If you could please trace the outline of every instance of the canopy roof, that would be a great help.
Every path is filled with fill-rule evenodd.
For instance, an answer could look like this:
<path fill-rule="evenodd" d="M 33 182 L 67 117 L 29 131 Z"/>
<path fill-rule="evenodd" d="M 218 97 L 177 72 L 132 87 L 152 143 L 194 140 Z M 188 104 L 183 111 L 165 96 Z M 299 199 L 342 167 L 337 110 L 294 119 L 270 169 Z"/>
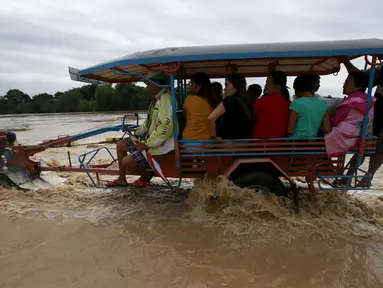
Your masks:
<path fill-rule="evenodd" d="M 175 63 L 179 63 L 184 78 L 188 78 L 196 72 L 206 72 L 212 78 L 225 78 L 230 72 L 238 72 L 247 77 L 262 77 L 267 75 L 270 67 L 283 71 L 289 76 L 314 73 L 325 75 L 338 72 L 340 68 L 339 56 L 347 56 L 352 59 L 365 55 L 383 55 L 383 40 L 377 39 L 361 39 L 357 40 L 322 41 L 306 42 L 265 43 L 206 46 L 177 47 L 160 49 L 134 53 L 123 57 L 78 71 L 77 75 L 73 75 L 74 68 L 70 68 L 72 80 L 83 81 L 89 79 L 112 83 L 143 81 L 138 75 L 121 75 L 121 72 L 132 72 L 147 75 L 149 71 L 161 70 L 161 66 L 169 68 L 174 67 Z"/>

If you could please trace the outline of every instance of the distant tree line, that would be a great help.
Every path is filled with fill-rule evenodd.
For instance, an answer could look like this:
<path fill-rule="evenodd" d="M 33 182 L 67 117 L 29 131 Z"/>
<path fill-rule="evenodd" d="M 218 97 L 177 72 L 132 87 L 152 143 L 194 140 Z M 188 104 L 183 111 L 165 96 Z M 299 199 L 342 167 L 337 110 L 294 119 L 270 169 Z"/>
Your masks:
<path fill-rule="evenodd" d="M 86 85 L 82 87 L 70 89 L 64 92 L 58 92 L 53 95 L 45 93 L 36 95 L 32 97 L 25 93 L 17 89 L 9 90 L 6 95 L 0 97 L 0 114 L 47 113 L 74 112 L 118 111 L 141 110 L 146 110 L 150 102 L 151 98 L 146 92 L 143 87 L 128 83 L 113 85 L 109 84 L 100 86 L 94 85 Z"/>

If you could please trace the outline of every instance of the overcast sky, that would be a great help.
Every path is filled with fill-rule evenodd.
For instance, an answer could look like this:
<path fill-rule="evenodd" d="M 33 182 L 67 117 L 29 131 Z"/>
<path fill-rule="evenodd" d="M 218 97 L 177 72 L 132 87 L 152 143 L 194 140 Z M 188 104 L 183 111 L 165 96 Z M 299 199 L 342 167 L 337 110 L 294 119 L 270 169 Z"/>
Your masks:
<path fill-rule="evenodd" d="M 68 66 L 82 68 L 134 52 L 171 46 L 178 46 L 270 42 L 329 40 L 365 38 L 383 38 L 383 0 L 244 0 L 229 1 L 223 0 L 102 0 L 54 0 L 0 0 L 0 95 L 4 95 L 9 89 L 18 88 L 32 96 L 44 92 L 53 93 L 83 84 L 71 81 L 68 72 Z M 340 95 L 345 73 L 341 72 L 337 77 L 331 76 L 322 77 L 321 95 Z M 263 79 L 256 82 L 264 85 Z M 363 67 L 363 63 L 358 61 L 359 67 Z"/>

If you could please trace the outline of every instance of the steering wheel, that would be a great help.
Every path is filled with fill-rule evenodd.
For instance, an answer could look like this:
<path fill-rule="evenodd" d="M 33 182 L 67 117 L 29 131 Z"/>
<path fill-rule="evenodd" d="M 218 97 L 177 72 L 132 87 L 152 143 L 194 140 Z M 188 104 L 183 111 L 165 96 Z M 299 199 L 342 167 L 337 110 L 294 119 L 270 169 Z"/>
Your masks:
<path fill-rule="evenodd" d="M 162 64 L 160 64 L 161 71 L 162 69 L 165 72 L 169 73 L 173 73 L 177 71 L 180 67 L 180 62 L 176 63 L 171 63 L 170 66 L 171 64 L 173 68 L 164 68 L 166 67 Z"/>

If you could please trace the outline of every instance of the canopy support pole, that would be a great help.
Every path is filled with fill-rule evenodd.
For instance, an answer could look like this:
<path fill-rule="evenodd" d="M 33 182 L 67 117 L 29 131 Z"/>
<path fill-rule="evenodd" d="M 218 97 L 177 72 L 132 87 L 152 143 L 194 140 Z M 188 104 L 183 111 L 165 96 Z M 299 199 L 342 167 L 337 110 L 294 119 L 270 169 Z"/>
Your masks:
<path fill-rule="evenodd" d="M 366 104 L 366 112 L 363 119 L 363 124 L 360 136 L 360 141 L 358 153 L 357 158 L 356 167 L 358 167 L 361 165 L 363 157 L 364 157 L 365 140 L 367 131 L 369 124 L 369 113 L 371 108 L 371 104 L 372 90 L 374 85 L 375 69 L 377 57 L 373 56 L 371 65 L 371 69 L 369 74 L 369 78 L 368 93 Z M 367 55 L 365 58 L 366 58 L 367 61 Z M 368 63 L 366 60 L 366 64 Z"/>

